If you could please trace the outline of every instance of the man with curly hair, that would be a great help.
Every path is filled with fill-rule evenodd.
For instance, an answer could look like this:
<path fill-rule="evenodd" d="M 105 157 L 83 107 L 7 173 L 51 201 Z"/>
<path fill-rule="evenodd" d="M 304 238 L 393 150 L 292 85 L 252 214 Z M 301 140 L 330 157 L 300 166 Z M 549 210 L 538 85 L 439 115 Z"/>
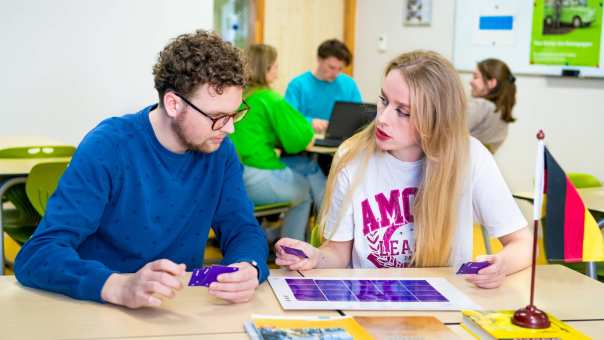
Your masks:
<path fill-rule="evenodd" d="M 27 286 L 58 292 L 75 298 L 106 302 L 133 308 L 160 305 L 163 299 L 172 298 L 183 286 L 181 277 L 189 270 L 202 264 L 204 251 L 210 227 L 214 229 L 224 255 L 223 264 L 238 267 L 237 271 L 219 276 L 219 282 L 211 283 L 209 294 L 233 302 L 243 302 L 251 299 L 258 284 L 268 277 L 267 259 L 268 249 L 266 238 L 253 215 L 253 206 L 246 194 L 242 179 L 242 168 L 228 135 L 234 131 L 234 120 L 241 118 L 248 108 L 242 101 L 242 91 L 245 84 L 244 66 L 239 51 L 212 33 L 198 31 L 179 36 L 163 49 L 153 70 L 155 86 L 159 96 L 159 103 L 147 107 L 136 113 L 105 120 L 85 136 L 47 206 L 45 215 L 33 236 L 23 247 L 15 260 L 15 271 L 18 281 Z"/>

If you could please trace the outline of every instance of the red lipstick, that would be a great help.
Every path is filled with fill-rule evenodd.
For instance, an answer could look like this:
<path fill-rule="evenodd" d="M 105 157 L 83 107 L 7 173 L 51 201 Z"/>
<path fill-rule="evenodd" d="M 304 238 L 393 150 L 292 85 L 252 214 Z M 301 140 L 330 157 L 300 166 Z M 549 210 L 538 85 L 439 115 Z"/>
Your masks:
<path fill-rule="evenodd" d="M 391 137 L 383 131 L 381 129 L 377 128 L 376 127 L 375 135 L 377 139 L 381 141 L 385 141 L 391 139 Z"/>

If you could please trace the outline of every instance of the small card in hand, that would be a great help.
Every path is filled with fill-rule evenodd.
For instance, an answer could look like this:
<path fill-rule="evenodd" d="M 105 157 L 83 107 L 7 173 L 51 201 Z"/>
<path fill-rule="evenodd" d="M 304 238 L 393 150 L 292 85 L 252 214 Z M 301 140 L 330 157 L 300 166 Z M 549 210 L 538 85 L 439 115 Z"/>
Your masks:
<path fill-rule="evenodd" d="M 188 286 L 204 286 L 208 287 L 211 283 L 217 281 L 217 276 L 223 273 L 228 273 L 237 271 L 239 268 L 235 267 L 231 267 L 219 265 L 214 265 L 205 267 L 194 269 L 192 273 Z"/>
<path fill-rule="evenodd" d="M 303 251 L 299 249 L 286 246 L 281 246 L 286 253 L 299 257 L 304 258 L 308 258 L 308 257 Z"/>
<path fill-rule="evenodd" d="M 487 261 L 473 262 L 470 261 L 463 264 L 461 266 L 457 272 L 456 274 L 476 274 L 482 269 L 490 265 L 491 264 Z"/>

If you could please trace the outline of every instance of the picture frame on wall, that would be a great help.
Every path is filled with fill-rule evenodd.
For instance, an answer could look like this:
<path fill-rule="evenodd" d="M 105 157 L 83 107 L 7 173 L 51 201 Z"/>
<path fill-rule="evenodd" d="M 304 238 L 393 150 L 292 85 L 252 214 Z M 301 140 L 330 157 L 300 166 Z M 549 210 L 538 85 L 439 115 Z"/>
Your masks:
<path fill-rule="evenodd" d="M 430 26 L 432 18 L 432 0 L 405 0 L 404 4 L 403 15 L 403 24 L 406 26 Z"/>

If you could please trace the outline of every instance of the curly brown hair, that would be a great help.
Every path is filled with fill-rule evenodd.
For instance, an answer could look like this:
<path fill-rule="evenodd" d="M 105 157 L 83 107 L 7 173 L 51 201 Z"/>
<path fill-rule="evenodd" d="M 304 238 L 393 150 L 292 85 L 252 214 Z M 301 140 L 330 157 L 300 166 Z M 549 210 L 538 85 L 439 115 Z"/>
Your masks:
<path fill-rule="evenodd" d="M 194 33 L 184 34 L 177 37 L 172 41 L 161 51 L 157 63 L 153 66 L 154 84 L 159 96 L 160 105 L 163 105 L 163 98 L 165 93 L 170 90 L 175 91 L 185 96 L 189 96 L 201 85 L 208 84 L 214 88 L 218 94 L 222 94 L 223 88 L 231 86 L 245 87 L 246 83 L 245 67 L 242 52 L 231 44 L 223 40 L 217 34 L 203 30 L 198 30 Z"/>

